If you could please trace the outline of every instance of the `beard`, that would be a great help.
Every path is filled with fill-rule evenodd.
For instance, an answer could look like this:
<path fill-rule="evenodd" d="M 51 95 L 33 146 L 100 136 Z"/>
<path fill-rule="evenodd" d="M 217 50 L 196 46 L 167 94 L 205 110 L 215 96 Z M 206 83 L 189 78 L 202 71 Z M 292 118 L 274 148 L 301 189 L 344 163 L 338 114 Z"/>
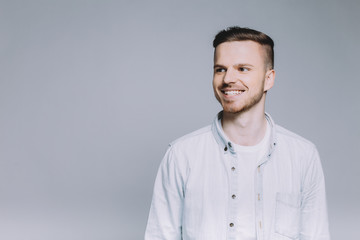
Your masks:
<path fill-rule="evenodd" d="M 242 113 L 246 112 L 252 108 L 254 106 L 260 102 L 263 96 L 263 92 L 258 92 L 260 93 L 256 93 L 256 95 L 244 100 L 244 102 L 221 102 L 224 112 L 233 113 Z"/>
<path fill-rule="evenodd" d="M 215 95 L 217 99 L 222 106 L 224 112 L 236 114 L 237 113 L 243 113 L 248 111 L 260 102 L 265 94 L 264 90 L 263 92 L 264 87 L 262 83 L 262 86 L 254 93 L 247 92 L 241 93 L 245 95 L 241 97 L 245 98 L 238 101 L 227 101 L 224 99 L 220 98 L 216 92 Z M 244 94 L 248 95 L 250 96 L 244 96 L 246 95 Z"/>

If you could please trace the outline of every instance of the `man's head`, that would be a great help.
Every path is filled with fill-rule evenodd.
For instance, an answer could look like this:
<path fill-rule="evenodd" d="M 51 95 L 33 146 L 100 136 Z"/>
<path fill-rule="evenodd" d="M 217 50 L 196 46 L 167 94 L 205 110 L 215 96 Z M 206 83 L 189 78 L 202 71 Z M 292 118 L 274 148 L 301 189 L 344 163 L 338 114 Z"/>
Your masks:
<path fill-rule="evenodd" d="M 219 32 L 215 37 L 213 41 L 213 47 L 215 48 L 222 43 L 226 42 L 241 41 L 251 41 L 256 42 L 262 46 L 265 52 L 265 58 L 264 58 L 267 68 L 272 69 L 274 68 L 274 43 L 272 39 L 267 35 L 261 32 L 251 29 L 247 28 L 243 28 L 236 26 L 230 27 Z"/>
<path fill-rule="evenodd" d="M 264 111 L 265 99 L 266 92 L 273 86 L 275 75 L 273 68 L 273 42 L 271 38 L 260 32 L 248 28 L 232 27 L 218 33 L 215 38 L 213 44 L 215 48 L 214 59 L 214 73 L 213 82 L 214 92 L 217 99 L 223 107 L 224 112 L 235 113 L 239 113 L 248 111 L 252 109 L 256 111 Z"/>

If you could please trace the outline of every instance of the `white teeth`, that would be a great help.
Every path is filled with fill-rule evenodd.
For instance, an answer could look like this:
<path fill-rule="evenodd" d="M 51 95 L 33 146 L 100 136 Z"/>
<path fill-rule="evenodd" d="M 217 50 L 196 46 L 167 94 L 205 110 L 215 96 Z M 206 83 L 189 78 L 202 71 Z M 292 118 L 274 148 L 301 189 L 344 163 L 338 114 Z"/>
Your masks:
<path fill-rule="evenodd" d="M 238 90 L 234 90 L 232 91 L 226 91 L 224 92 L 226 96 L 227 95 L 236 95 L 241 93 L 243 91 Z"/>

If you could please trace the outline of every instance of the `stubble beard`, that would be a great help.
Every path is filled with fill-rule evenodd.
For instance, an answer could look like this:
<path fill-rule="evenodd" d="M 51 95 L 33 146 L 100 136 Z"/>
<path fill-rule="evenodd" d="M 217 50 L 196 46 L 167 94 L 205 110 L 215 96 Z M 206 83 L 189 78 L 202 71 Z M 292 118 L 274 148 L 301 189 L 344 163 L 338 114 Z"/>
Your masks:
<path fill-rule="evenodd" d="M 244 99 L 244 101 L 240 102 L 222 102 L 219 96 L 216 96 L 217 99 L 222 106 L 224 112 L 235 114 L 243 113 L 248 111 L 251 109 L 260 102 L 263 97 L 264 94 L 266 94 L 262 91 L 263 87 L 259 89 L 259 90 L 255 95 L 250 97 L 251 98 Z M 247 94 L 249 93 L 244 93 Z"/>

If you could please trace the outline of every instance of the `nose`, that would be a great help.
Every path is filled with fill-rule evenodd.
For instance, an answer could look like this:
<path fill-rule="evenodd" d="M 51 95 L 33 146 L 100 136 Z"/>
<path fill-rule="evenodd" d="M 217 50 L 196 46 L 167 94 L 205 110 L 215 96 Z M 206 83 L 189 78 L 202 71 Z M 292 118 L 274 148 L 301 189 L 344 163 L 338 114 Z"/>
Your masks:
<path fill-rule="evenodd" d="M 227 84 L 231 83 L 235 83 L 236 82 L 236 78 L 235 71 L 234 71 L 230 68 L 229 68 L 224 75 L 223 80 L 223 82 Z"/>

